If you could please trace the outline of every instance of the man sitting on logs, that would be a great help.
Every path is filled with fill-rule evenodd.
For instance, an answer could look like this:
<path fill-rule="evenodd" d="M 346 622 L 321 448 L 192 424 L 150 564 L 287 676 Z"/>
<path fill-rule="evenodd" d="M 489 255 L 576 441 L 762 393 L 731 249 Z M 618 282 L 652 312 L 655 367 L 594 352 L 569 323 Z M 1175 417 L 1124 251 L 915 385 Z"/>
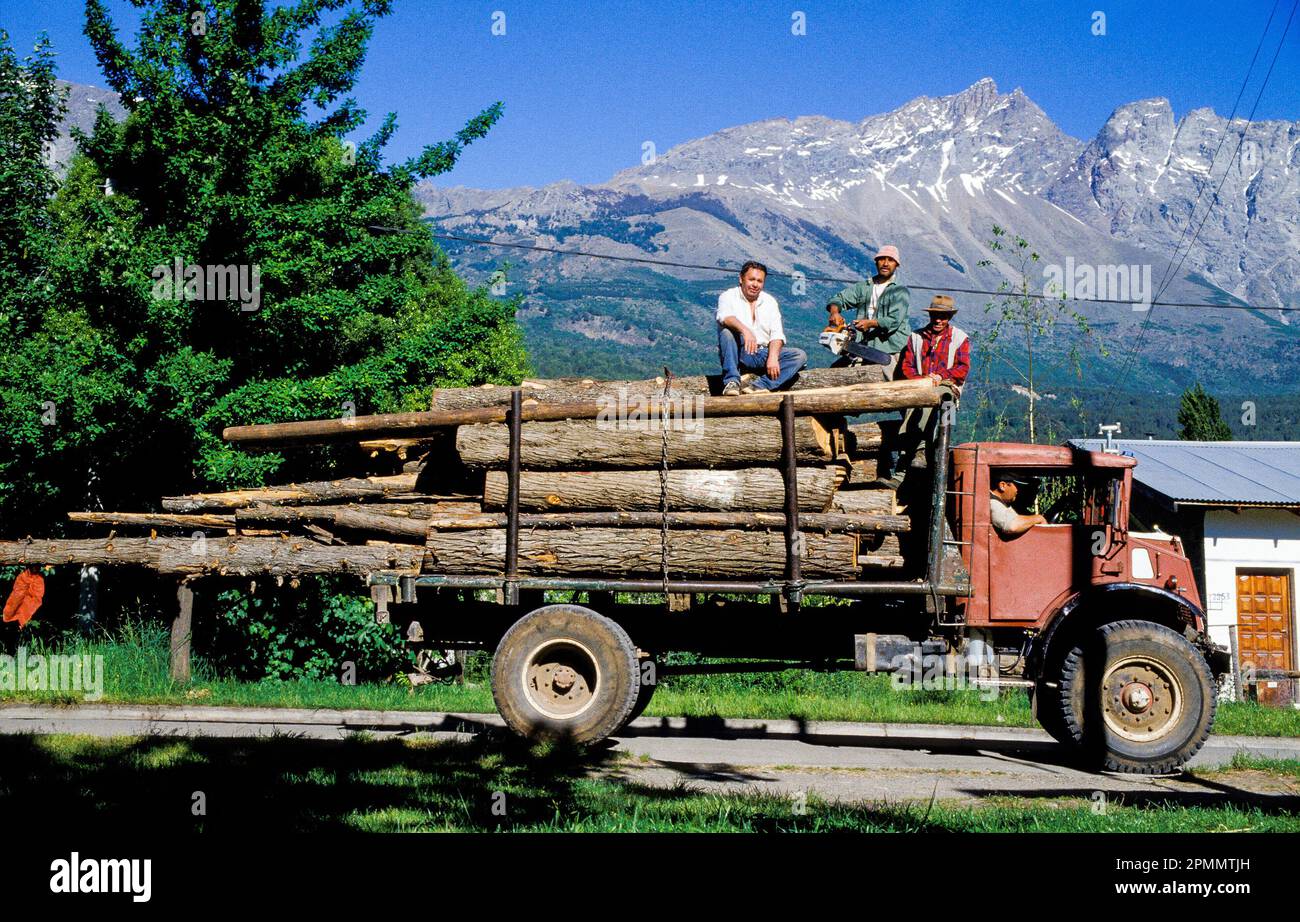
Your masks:
<path fill-rule="evenodd" d="M 899 377 L 906 379 L 928 378 L 936 384 L 947 383 L 958 396 L 970 370 L 970 346 L 968 334 L 950 323 L 957 310 L 952 297 L 945 295 L 935 295 L 926 310 L 931 319 L 926 326 L 910 334 L 899 363 Z M 893 450 L 886 455 L 879 476 L 883 485 L 897 489 L 922 441 L 933 444 L 933 431 L 938 418 L 939 407 L 909 408 L 904 414 Z"/>
<path fill-rule="evenodd" d="M 735 396 L 742 393 L 779 390 L 791 381 L 806 364 L 808 355 L 802 350 L 786 346 L 780 311 L 776 299 L 763 291 L 767 270 L 760 262 L 748 261 L 742 266 L 739 276 L 740 284 L 723 292 L 719 297 L 716 315 L 720 358 L 723 371 L 723 396 Z M 751 373 L 742 382 L 742 369 Z"/>
<path fill-rule="evenodd" d="M 895 379 L 900 352 L 906 344 L 910 330 L 909 317 L 910 292 L 894 278 L 899 265 L 899 250 L 893 245 L 882 246 L 875 258 L 877 272 L 870 282 L 862 281 L 844 289 L 833 297 L 827 305 L 830 327 L 842 327 L 845 322 L 840 311 L 845 308 L 856 308 L 857 316 L 852 322 L 859 345 L 883 354 L 878 360 L 885 365 L 885 379 Z M 834 365 L 849 364 L 852 360 L 845 355 Z"/>

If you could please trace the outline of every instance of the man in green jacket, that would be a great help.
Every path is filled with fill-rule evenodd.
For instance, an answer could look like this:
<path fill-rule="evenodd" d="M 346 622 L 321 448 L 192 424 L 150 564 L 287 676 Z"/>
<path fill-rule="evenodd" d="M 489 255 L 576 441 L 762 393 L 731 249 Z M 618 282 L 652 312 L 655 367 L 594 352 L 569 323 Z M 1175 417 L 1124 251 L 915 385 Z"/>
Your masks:
<path fill-rule="evenodd" d="M 911 330 L 908 317 L 910 301 L 909 290 L 894 279 L 900 262 L 898 249 L 891 244 L 882 247 L 875 257 L 877 273 L 870 282 L 862 281 L 846 288 L 834 296 L 827 305 L 830 325 L 837 326 L 843 322 L 840 310 L 854 307 L 858 314 L 853 322 L 858 342 L 887 354 L 891 361 L 885 367 L 886 379 L 894 379 L 900 355 L 908 340 Z"/>

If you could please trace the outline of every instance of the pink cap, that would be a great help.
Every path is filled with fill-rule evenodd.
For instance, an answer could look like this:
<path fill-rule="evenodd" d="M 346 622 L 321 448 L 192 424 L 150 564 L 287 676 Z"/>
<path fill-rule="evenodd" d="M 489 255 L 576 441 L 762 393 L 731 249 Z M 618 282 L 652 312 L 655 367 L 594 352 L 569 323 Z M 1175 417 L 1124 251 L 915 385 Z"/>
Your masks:
<path fill-rule="evenodd" d="M 892 245 L 884 245 L 879 251 L 874 258 L 878 260 L 883 257 L 889 257 L 901 264 L 898 248 Z"/>

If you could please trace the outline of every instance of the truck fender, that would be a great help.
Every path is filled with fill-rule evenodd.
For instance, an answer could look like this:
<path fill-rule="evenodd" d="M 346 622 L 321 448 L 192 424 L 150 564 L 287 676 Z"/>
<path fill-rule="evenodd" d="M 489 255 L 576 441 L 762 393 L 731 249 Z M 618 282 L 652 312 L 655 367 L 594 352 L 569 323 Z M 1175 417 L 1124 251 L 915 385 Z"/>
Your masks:
<path fill-rule="evenodd" d="M 1205 647 L 1208 656 L 1208 639 L 1201 643 L 1204 633 L 1205 618 L 1202 610 L 1182 596 L 1165 589 L 1144 584 L 1128 582 L 1116 582 L 1099 586 L 1091 587 L 1072 596 L 1058 608 L 1035 645 L 1033 659 L 1036 666 L 1041 664 L 1043 656 L 1050 646 L 1059 628 L 1070 620 L 1069 616 L 1085 603 L 1112 593 L 1132 592 L 1174 603 L 1179 609 L 1184 621 L 1198 633 L 1198 645 Z"/>

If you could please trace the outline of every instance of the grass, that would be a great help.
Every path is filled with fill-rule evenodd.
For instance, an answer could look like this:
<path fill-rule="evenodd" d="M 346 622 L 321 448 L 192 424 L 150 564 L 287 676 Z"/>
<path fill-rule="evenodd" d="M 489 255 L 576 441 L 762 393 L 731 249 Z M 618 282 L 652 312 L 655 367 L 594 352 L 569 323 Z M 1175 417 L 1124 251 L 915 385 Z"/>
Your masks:
<path fill-rule="evenodd" d="M 833 803 L 812 795 L 801 801 L 773 794 L 706 794 L 682 784 L 662 788 L 639 783 L 609 751 L 529 751 L 503 740 L 465 743 L 406 740 L 366 741 L 160 739 L 15 736 L 0 738 L 0 812 L 14 828 L 26 828 L 25 820 L 82 829 L 125 825 L 153 832 L 244 832 L 253 828 L 303 832 L 521 831 L 532 832 L 1120 832 L 1300 831 L 1297 812 L 1221 783 L 1214 805 L 1189 805 L 1172 792 L 1129 803 L 1114 797 L 1101 814 L 1085 797 L 1029 798 L 991 797 L 976 803 Z M 193 815 L 199 797 L 206 813 Z"/>
<path fill-rule="evenodd" d="M 895 687 L 888 675 L 793 670 L 777 673 L 664 677 L 646 713 L 650 716 L 722 717 L 864 722 L 892 722 L 1034 727 L 1027 696 L 1021 689 L 1004 690 L 994 698 L 979 689 L 905 689 Z M 333 680 L 243 682 L 217 676 L 203 660 L 195 659 L 193 683 L 184 687 L 169 680 L 167 642 L 164 634 L 133 634 L 129 627 L 123 637 L 103 642 L 79 641 L 54 650 L 38 642 L 30 645 L 27 653 L 68 653 L 103 657 L 103 702 L 125 704 L 175 704 L 252 707 L 288 707 L 318 709 L 415 710 L 489 713 L 495 710 L 488 684 L 488 657 L 480 653 L 470 662 L 469 684 L 440 683 L 413 688 L 396 682 L 344 686 Z M 1251 703 L 1225 702 L 1219 706 L 1214 732 L 1225 734 L 1300 738 L 1300 712 L 1292 708 L 1270 708 Z M 0 701 L 36 701 L 78 704 L 84 696 L 62 692 L 0 690 Z"/>

